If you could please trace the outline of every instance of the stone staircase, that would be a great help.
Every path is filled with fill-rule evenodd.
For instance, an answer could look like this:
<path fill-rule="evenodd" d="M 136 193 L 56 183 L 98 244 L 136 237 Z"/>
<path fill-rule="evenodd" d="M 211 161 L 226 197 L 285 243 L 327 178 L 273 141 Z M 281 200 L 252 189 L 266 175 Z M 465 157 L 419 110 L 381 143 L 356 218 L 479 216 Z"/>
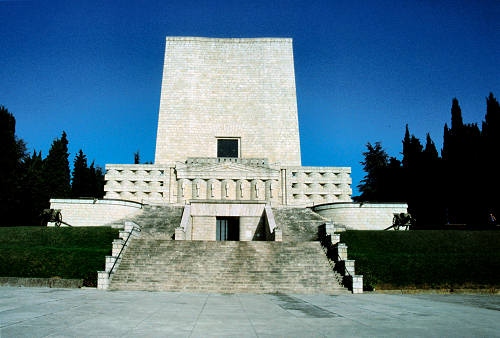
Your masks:
<path fill-rule="evenodd" d="M 111 281 L 110 290 L 149 290 L 228 293 L 312 293 L 335 294 L 348 293 L 347 289 L 340 285 L 341 276 L 333 270 L 332 264 L 327 258 L 319 242 L 288 243 L 284 242 L 192 241 L 175 241 L 140 237 L 132 239 L 131 245 L 125 252 L 119 267 Z"/>
<path fill-rule="evenodd" d="M 321 216 L 308 208 L 300 208 L 283 207 L 272 209 L 276 223 L 282 230 L 284 242 L 318 241 L 318 227 L 322 224 L 329 221 L 329 220 Z"/>
<path fill-rule="evenodd" d="M 183 206 L 155 206 L 145 205 L 142 213 L 134 217 L 126 220 L 136 223 L 141 229 L 141 237 L 150 237 L 166 239 L 172 239 L 175 232 L 175 228 L 179 226 L 181 219 L 183 210 Z M 123 227 L 124 219 L 111 224 L 111 226 L 119 227 Z"/>

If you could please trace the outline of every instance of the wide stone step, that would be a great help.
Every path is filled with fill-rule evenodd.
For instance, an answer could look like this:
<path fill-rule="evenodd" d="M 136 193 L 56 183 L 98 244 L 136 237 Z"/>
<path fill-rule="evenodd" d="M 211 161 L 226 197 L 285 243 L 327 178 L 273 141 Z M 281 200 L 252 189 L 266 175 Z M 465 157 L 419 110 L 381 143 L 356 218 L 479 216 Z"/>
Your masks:
<path fill-rule="evenodd" d="M 112 289 L 214 292 L 242 292 L 263 293 L 286 292 L 309 293 L 337 293 L 346 291 L 339 283 L 340 277 L 332 270 L 332 266 L 318 242 L 289 243 L 269 242 L 227 242 L 205 241 L 173 241 L 161 239 L 138 238 L 132 240 L 122 259 L 119 267 L 113 276 L 110 287 Z"/>

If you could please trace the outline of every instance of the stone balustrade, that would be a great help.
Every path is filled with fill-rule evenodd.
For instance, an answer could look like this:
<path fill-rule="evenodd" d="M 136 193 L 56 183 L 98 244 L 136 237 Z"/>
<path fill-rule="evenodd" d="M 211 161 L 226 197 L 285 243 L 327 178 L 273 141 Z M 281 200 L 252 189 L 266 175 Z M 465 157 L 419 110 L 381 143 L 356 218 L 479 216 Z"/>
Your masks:
<path fill-rule="evenodd" d="M 287 205 L 309 206 L 340 201 L 350 202 L 352 191 L 350 187 L 352 183 L 350 176 L 350 167 L 286 167 L 284 176 L 286 180 L 286 189 Z"/>
<path fill-rule="evenodd" d="M 281 167 L 277 164 L 270 164 L 266 158 L 224 158 L 194 157 L 182 162 L 169 165 L 143 164 L 106 164 L 106 173 L 105 198 L 125 199 L 143 203 L 184 204 L 192 200 L 239 200 L 270 201 L 273 205 L 310 206 L 334 202 L 351 202 L 351 188 L 350 167 Z"/>

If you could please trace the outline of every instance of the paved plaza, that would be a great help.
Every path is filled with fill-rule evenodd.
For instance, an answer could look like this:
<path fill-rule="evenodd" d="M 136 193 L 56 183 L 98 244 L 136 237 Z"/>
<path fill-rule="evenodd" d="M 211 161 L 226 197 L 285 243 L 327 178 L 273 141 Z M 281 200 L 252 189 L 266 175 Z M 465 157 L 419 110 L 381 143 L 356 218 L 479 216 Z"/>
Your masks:
<path fill-rule="evenodd" d="M 403 295 L 370 294 L 329 296 L 325 295 L 301 295 L 199 294 L 159 292 L 118 291 L 114 292 L 91 289 L 63 289 L 0 287 L 0 337 L 52 337 L 56 336 L 125 337 L 194 337 L 217 336 L 258 337 L 385 336 L 426 336 L 444 337 L 465 336 L 478 336 L 485 337 L 500 336 L 500 296 L 486 295 Z"/>

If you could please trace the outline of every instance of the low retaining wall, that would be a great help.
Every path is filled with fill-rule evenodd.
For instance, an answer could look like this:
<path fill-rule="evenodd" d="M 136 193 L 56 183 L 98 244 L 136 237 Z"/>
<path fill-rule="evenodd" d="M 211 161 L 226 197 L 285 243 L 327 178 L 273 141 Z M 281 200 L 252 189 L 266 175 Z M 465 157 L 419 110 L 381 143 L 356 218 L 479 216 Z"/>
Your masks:
<path fill-rule="evenodd" d="M 12 277 L 0 277 L 0 286 L 33 287 L 38 287 L 61 288 L 81 288 L 83 285 L 83 279 L 72 279 L 50 278 L 34 278 Z"/>
<path fill-rule="evenodd" d="M 142 204 L 137 202 L 120 200 L 94 199 L 50 199 L 50 205 L 51 209 L 61 209 L 62 220 L 72 226 L 102 226 L 117 221 L 126 217 L 134 216 L 142 212 Z M 49 222 L 49 226 L 54 224 Z"/>
<path fill-rule="evenodd" d="M 394 213 L 406 213 L 408 206 L 406 203 L 362 203 L 349 202 L 345 203 L 333 203 L 314 206 L 312 210 L 324 217 L 329 219 L 336 224 L 345 226 L 349 230 L 384 230 L 392 225 Z"/>

